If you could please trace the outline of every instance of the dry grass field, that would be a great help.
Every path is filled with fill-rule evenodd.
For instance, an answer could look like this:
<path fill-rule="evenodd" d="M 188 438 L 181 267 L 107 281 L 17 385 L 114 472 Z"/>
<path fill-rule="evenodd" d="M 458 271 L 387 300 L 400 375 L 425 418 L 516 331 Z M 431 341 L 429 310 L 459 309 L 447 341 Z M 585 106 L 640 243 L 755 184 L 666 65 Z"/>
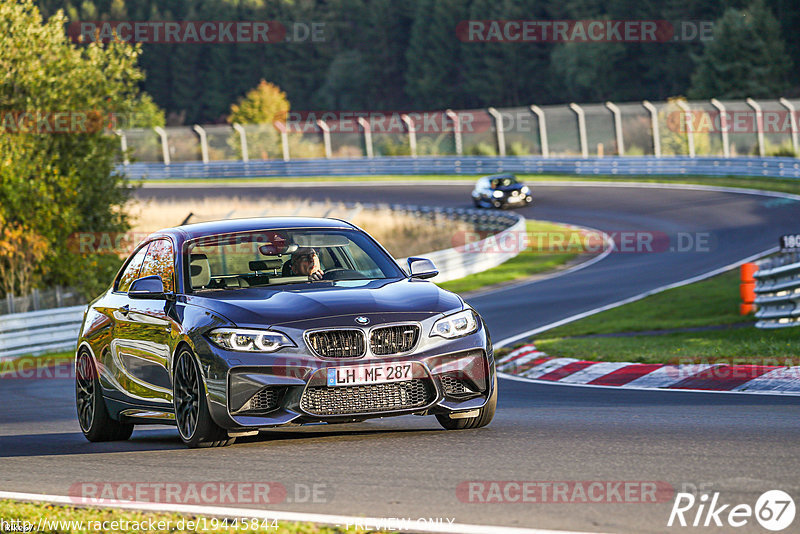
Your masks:
<path fill-rule="evenodd" d="M 398 258 L 454 247 L 454 237 L 473 228 L 468 223 L 441 218 L 435 221 L 421 220 L 413 216 L 386 210 L 353 209 L 340 204 L 326 203 L 309 203 L 298 200 L 261 199 L 257 201 L 238 197 L 207 197 L 199 200 L 132 201 L 128 207 L 134 232 L 151 232 L 162 228 L 180 225 L 191 212 L 190 223 L 237 218 L 278 216 L 321 216 L 345 219 L 362 228 L 384 245 L 392 255 Z"/>

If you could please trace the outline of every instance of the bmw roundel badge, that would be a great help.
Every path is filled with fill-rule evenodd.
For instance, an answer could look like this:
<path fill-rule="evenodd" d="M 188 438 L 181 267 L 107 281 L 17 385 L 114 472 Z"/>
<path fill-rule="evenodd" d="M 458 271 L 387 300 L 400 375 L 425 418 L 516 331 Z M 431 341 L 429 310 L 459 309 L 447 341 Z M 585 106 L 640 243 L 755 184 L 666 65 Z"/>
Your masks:
<path fill-rule="evenodd" d="M 359 316 L 355 318 L 355 322 L 361 325 L 365 325 L 369 324 L 370 320 L 368 317 L 363 316 Z"/>

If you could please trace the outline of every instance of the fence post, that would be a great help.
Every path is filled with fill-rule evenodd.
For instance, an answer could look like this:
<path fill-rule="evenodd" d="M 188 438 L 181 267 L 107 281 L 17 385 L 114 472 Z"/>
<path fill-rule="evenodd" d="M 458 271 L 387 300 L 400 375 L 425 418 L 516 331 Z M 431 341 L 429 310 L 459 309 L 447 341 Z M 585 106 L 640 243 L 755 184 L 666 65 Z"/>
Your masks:
<path fill-rule="evenodd" d="M 694 158 L 695 156 L 695 141 L 693 127 L 693 122 L 691 114 L 691 110 L 687 102 L 678 99 L 675 104 L 684 112 L 684 122 L 687 134 L 689 157 Z"/>
<path fill-rule="evenodd" d="M 643 100 L 642 104 L 650 113 L 651 117 L 652 133 L 654 153 L 654 157 L 661 157 L 661 150 L 660 135 L 658 119 L 658 110 L 649 100 Z"/>
<path fill-rule="evenodd" d="M 56 307 L 58 308 L 62 307 L 62 294 L 61 287 L 62 286 L 58 285 L 55 288 L 55 293 Z"/>
<path fill-rule="evenodd" d="M 727 116 L 725 107 L 720 101 L 713 97 L 710 102 L 720 113 L 720 118 L 721 136 L 723 148 L 723 153 L 724 157 L 729 158 L 730 156 L 730 149 L 728 131 Z"/>
<path fill-rule="evenodd" d="M 123 165 L 127 166 L 129 163 L 128 153 L 127 140 L 126 135 L 124 131 L 119 129 L 113 131 L 120 139 L 120 144 L 123 160 Z"/>
<path fill-rule="evenodd" d="M 373 158 L 374 156 L 372 140 L 371 129 L 370 125 L 368 120 L 363 117 L 358 117 L 358 123 L 362 126 L 364 133 L 364 138 L 367 158 Z"/>
<path fill-rule="evenodd" d="M 545 114 L 539 106 L 531 105 L 530 109 L 537 117 L 538 123 L 542 156 L 549 159 L 549 147 L 547 135 L 546 122 Z"/>
<path fill-rule="evenodd" d="M 401 117 L 402 120 L 405 124 L 408 130 L 409 143 L 410 147 L 411 156 L 415 158 L 417 157 L 417 151 L 416 134 L 415 125 L 413 121 L 408 114 L 402 114 Z"/>
<path fill-rule="evenodd" d="M 32 293 L 32 303 L 33 311 L 37 311 L 39 308 L 40 302 L 39 295 L 39 291 L 37 288 L 33 288 Z"/>
<path fill-rule="evenodd" d="M 506 151 L 504 133 L 503 127 L 502 116 L 498 110 L 493 107 L 489 107 L 487 111 L 492 115 L 495 120 L 496 135 L 498 148 L 498 153 L 501 157 L 506 155 Z"/>
<path fill-rule="evenodd" d="M 161 140 L 162 148 L 162 156 L 164 165 L 170 165 L 170 156 L 168 142 L 167 134 L 164 128 L 157 126 L 153 129 L 159 136 Z"/>
<path fill-rule="evenodd" d="M 451 109 L 447 109 L 445 112 L 446 116 L 454 123 L 454 142 L 456 154 L 460 156 L 463 155 L 463 148 L 462 135 L 460 127 L 460 120 L 458 114 Z"/>
<path fill-rule="evenodd" d="M 240 138 L 241 152 L 242 161 L 247 162 L 249 161 L 249 153 L 248 149 L 246 132 L 242 125 L 233 122 L 232 126 L 235 131 L 238 132 Z"/>
<path fill-rule="evenodd" d="M 323 136 L 323 141 L 326 160 L 332 158 L 332 153 L 330 133 L 330 129 L 326 122 L 320 119 L 319 118 L 316 122 L 317 126 L 321 129 Z"/>
<path fill-rule="evenodd" d="M 605 105 L 612 113 L 614 117 L 615 134 L 617 146 L 617 151 L 619 156 L 623 156 L 625 151 L 621 119 L 621 112 L 618 106 L 608 100 Z"/>
<path fill-rule="evenodd" d="M 779 101 L 789 112 L 790 118 L 791 138 L 793 149 L 796 157 L 800 156 L 800 145 L 798 145 L 798 127 L 797 118 L 795 114 L 795 107 L 788 99 L 781 97 Z"/>
<path fill-rule="evenodd" d="M 14 297 L 13 293 L 9 292 L 6 296 L 7 302 L 8 313 L 11 314 L 15 313 L 14 301 Z"/>
<path fill-rule="evenodd" d="M 584 110 L 576 103 L 570 103 L 569 106 L 577 115 L 579 134 L 579 138 L 581 153 L 583 158 L 588 158 L 588 148 Z"/>
<path fill-rule="evenodd" d="M 206 131 L 200 125 L 194 124 L 193 129 L 198 135 L 200 140 L 202 161 L 206 165 L 209 161 L 208 145 Z"/>
<path fill-rule="evenodd" d="M 290 155 L 287 128 L 285 124 L 279 121 L 275 121 L 274 124 L 275 128 L 279 130 L 281 137 L 283 157 L 284 161 L 290 161 Z"/>
<path fill-rule="evenodd" d="M 762 158 L 765 154 L 764 130 L 763 123 L 763 114 L 760 106 L 753 98 L 747 98 L 746 103 L 755 111 L 756 117 L 757 138 L 759 154 Z"/>

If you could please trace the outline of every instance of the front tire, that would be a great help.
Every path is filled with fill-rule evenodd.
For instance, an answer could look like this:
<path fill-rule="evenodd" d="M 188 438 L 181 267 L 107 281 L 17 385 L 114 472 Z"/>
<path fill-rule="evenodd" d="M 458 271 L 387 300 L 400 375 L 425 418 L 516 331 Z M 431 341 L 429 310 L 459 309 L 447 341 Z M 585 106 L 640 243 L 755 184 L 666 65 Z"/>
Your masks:
<path fill-rule="evenodd" d="M 175 418 L 181 440 L 190 448 L 227 446 L 236 440 L 228 436 L 227 431 L 219 426 L 211 419 L 198 363 L 192 353 L 187 349 L 183 349 L 176 360 L 174 369 L 173 388 L 173 401 L 175 412 Z"/>
<path fill-rule="evenodd" d="M 497 378 L 495 374 L 493 381 L 493 391 L 487 403 L 479 410 L 479 414 L 475 417 L 458 419 L 452 419 L 446 414 L 437 414 L 436 417 L 442 427 L 448 430 L 472 429 L 484 427 L 491 422 L 496 412 L 497 394 Z"/>
<path fill-rule="evenodd" d="M 84 435 L 89 442 L 118 441 L 126 440 L 131 436 L 134 425 L 117 421 L 111 417 L 103 398 L 98 376 L 97 367 L 91 354 L 84 349 L 79 352 L 76 358 L 75 368 L 76 374 L 76 404 L 79 424 Z"/>

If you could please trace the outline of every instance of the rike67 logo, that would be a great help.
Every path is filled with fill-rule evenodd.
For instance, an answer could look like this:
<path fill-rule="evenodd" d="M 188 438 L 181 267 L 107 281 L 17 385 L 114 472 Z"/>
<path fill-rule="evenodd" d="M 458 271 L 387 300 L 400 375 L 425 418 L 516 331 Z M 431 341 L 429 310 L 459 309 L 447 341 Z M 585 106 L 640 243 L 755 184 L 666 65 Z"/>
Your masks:
<path fill-rule="evenodd" d="M 752 524 L 753 520 L 765 529 L 772 531 L 782 531 L 793 523 L 796 512 L 795 502 L 790 495 L 780 490 L 770 490 L 762 494 L 756 501 L 754 506 L 744 503 L 734 505 L 721 503 L 719 492 L 703 493 L 696 497 L 693 493 L 677 493 L 667 524 L 668 528 L 674 526 L 690 527 L 730 527 L 737 528 Z"/>

